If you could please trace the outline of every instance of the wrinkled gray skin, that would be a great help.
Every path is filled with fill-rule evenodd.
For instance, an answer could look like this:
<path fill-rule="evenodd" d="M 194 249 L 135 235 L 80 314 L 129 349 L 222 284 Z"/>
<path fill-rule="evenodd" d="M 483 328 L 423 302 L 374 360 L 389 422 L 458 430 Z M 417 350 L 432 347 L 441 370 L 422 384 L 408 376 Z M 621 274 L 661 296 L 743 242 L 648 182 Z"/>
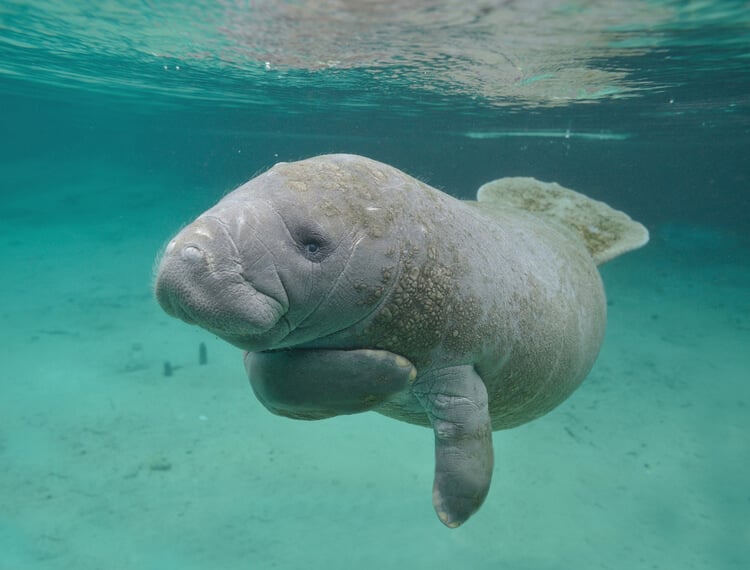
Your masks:
<path fill-rule="evenodd" d="M 572 234 L 517 209 L 485 211 L 480 204 L 455 199 L 385 164 L 354 155 L 328 155 L 292 163 L 281 163 L 235 190 L 185 228 L 167 246 L 155 280 L 157 299 L 167 313 L 206 329 L 246 351 L 245 362 L 255 394 L 271 412 L 295 418 L 316 419 L 368 410 L 435 429 L 436 457 L 433 503 L 440 519 L 450 528 L 460 525 L 479 508 L 488 492 L 493 466 L 491 432 L 525 423 L 553 409 L 579 385 L 596 359 L 605 328 L 605 300 L 599 273 L 585 247 Z"/>

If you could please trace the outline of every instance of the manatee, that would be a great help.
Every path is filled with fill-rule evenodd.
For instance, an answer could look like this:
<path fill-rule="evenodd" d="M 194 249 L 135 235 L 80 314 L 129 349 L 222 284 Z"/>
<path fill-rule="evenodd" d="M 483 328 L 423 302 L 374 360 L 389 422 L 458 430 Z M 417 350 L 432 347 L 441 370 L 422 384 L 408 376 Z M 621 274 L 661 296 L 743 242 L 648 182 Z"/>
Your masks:
<path fill-rule="evenodd" d="M 335 153 L 277 165 L 233 191 L 183 229 L 165 247 L 155 277 L 155 296 L 167 314 L 200 326 L 245 351 L 244 364 L 256 397 L 273 413 L 295 419 L 312 420 L 372 410 L 395 419 L 433 428 L 435 445 L 433 504 L 439 519 L 451 529 L 465 522 L 482 504 L 488 492 L 493 468 L 492 431 L 514 427 L 546 414 L 568 397 L 590 371 L 602 343 L 606 318 L 605 296 L 597 265 L 648 242 L 647 230 L 622 212 L 559 185 L 526 178 L 503 178 L 481 186 L 476 201 L 462 201 L 427 185 L 397 169 L 361 156 Z"/>

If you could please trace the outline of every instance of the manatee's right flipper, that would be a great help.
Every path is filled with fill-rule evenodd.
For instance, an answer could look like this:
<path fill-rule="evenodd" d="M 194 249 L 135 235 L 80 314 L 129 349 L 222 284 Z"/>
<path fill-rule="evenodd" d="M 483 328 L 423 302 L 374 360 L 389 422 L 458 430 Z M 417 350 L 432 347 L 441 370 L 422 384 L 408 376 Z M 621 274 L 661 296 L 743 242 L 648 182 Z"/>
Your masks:
<path fill-rule="evenodd" d="M 597 265 L 601 264 L 631 250 L 636 249 L 648 243 L 649 235 L 645 227 L 632 219 L 626 214 L 611 207 L 604 202 L 598 201 L 554 183 L 549 183 L 526 177 L 507 177 L 488 182 L 479 188 L 477 195 L 478 202 L 470 203 L 491 214 L 493 207 L 511 207 L 523 210 L 562 225 L 575 233 L 582 241 Z"/>
<path fill-rule="evenodd" d="M 244 354 L 245 366 L 254 392 L 263 405 L 273 413 L 296 419 L 316 420 L 344 414 L 352 414 L 370 410 L 404 389 L 416 378 L 417 370 L 408 359 L 387 351 L 366 349 L 353 350 L 301 349 L 275 351 Z"/>
<path fill-rule="evenodd" d="M 472 366 L 465 365 L 443 369 L 427 374 L 412 386 L 412 392 L 423 406 L 433 427 L 435 436 L 435 472 L 433 490 L 433 505 L 440 520 L 448 527 L 455 528 L 465 522 L 482 504 L 488 492 L 491 480 L 493 465 L 492 430 L 488 407 L 487 391 L 483 382 Z"/>

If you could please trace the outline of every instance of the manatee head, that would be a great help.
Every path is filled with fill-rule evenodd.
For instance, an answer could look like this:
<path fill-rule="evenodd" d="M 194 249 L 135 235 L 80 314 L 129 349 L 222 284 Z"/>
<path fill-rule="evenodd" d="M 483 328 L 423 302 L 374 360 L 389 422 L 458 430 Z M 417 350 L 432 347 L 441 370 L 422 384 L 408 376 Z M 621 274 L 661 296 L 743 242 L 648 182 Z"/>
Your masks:
<path fill-rule="evenodd" d="M 281 163 L 236 189 L 178 233 L 167 245 L 157 268 L 155 290 L 158 301 L 166 313 L 206 329 L 238 347 L 251 352 L 301 345 L 315 346 L 315 342 L 367 319 L 374 311 L 398 272 L 399 240 L 393 237 L 399 232 L 404 175 L 391 167 L 365 158 L 348 155 L 329 155 L 292 163 Z"/>

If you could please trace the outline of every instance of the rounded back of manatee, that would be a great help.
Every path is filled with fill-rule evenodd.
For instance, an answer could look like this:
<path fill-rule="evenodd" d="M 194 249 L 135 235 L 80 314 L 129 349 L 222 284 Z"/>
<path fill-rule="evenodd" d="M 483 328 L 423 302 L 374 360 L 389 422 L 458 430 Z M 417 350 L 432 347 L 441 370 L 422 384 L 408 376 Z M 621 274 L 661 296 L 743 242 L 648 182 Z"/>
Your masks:
<path fill-rule="evenodd" d="M 480 187 L 476 201 L 460 201 L 389 166 L 360 156 L 338 154 L 279 164 L 230 193 L 169 241 L 158 268 L 154 291 L 165 312 L 208 330 L 246 351 L 245 363 L 255 394 L 270 411 L 293 418 L 314 419 L 372 410 L 397 419 L 434 428 L 436 451 L 433 503 L 439 518 L 449 527 L 459 526 L 480 507 L 488 491 L 493 467 L 491 431 L 517 426 L 549 411 L 569 396 L 591 369 L 603 339 L 606 316 L 605 296 L 596 265 L 648 242 L 646 229 L 622 213 L 568 189 L 527 178 L 500 179 Z"/>

